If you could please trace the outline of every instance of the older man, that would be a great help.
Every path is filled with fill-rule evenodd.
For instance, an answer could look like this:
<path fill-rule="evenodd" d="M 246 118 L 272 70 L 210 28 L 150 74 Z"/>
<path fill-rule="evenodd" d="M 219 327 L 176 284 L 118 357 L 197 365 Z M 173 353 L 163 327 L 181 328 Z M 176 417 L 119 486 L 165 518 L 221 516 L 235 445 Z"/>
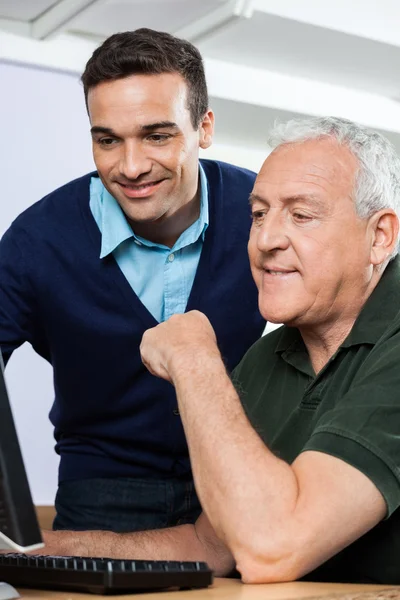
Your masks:
<path fill-rule="evenodd" d="M 286 324 L 252 346 L 234 374 L 236 389 L 226 373 L 213 330 L 206 317 L 197 311 L 177 316 L 145 333 L 141 348 L 143 361 L 152 373 L 174 383 L 190 451 L 196 484 L 204 512 L 195 525 L 119 537 L 108 533 L 88 533 L 81 537 L 47 538 L 61 549 L 92 552 L 96 547 L 114 555 L 205 559 L 222 575 L 236 566 L 245 582 L 268 582 L 290 580 L 306 576 L 315 580 L 400 583 L 400 340 L 400 318 L 398 304 L 400 289 L 400 267 L 397 255 L 399 224 L 400 162 L 387 140 L 350 122 L 332 118 L 290 123 L 275 132 L 275 149 L 267 159 L 257 179 L 251 198 L 253 221 L 249 245 L 251 268 L 258 287 L 260 312 L 267 320 Z"/>

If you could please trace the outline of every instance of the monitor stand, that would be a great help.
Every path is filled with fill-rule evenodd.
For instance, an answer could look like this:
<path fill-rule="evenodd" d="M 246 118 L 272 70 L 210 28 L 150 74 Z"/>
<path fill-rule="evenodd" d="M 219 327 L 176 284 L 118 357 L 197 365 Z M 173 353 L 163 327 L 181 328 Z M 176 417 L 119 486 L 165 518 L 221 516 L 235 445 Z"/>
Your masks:
<path fill-rule="evenodd" d="M 3 582 L 0 582 L 0 600 L 14 600 L 20 598 L 20 595 L 15 588 L 8 584 Z"/>

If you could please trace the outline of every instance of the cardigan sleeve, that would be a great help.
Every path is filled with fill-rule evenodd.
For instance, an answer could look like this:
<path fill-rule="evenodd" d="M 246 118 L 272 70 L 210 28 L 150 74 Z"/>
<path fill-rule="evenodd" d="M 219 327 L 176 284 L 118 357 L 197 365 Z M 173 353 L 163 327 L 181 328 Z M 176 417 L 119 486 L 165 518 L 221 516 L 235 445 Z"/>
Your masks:
<path fill-rule="evenodd" d="M 14 223 L 6 232 L 0 242 L 0 347 L 5 365 L 14 350 L 27 341 L 32 343 L 36 316 L 34 293 L 31 286 L 26 263 L 26 257 L 29 252 L 29 243 L 23 230 Z"/>

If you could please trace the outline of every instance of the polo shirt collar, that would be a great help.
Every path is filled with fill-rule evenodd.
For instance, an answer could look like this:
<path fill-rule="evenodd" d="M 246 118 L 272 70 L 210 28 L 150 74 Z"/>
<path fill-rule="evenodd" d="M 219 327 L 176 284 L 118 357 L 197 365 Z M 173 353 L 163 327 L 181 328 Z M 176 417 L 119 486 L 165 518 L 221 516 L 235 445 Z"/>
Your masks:
<path fill-rule="evenodd" d="M 349 334 L 340 347 L 347 347 L 364 343 L 375 344 L 393 321 L 399 310 L 400 284 L 400 257 L 397 257 L 388 264 L 377 285 L 367 300 Z"/>
<path fill-rule="evenodd" d="M 377 285 L 367 300 L 353 326 L 349 334 L 340 347 L 345 348 L 361 344 L 375 344 L 391 323 L 399 311 L 400 283 L 400 257 L 396 256 L 387 266 Z M 275 353 L 292 352 L 307 352 L 304 342 L 298 329 L 284 326 L 275 349 Z"/>
<path fill-rule="evenodd" d="M 100 258 L 103 258 L 112 253 L 118 246 L 129 238 L 133 238 L 145 245 L 150 246 L 165 247 L 162 245 L 151 242 L 139 236 L 136 236 L 128 222 L 119 204 L 103 185 L 102 187 L 102 197 L 101 230 L 102 234 Z M 185 231 L 181 235 L 174 246 L 173 250 L 176 251 L 200 238 L 204 239 L 205 232 L 209 223 L 208 192 L 207 179 L 203 168 L 199 162 L 200 205 L 200 217 Z"/>

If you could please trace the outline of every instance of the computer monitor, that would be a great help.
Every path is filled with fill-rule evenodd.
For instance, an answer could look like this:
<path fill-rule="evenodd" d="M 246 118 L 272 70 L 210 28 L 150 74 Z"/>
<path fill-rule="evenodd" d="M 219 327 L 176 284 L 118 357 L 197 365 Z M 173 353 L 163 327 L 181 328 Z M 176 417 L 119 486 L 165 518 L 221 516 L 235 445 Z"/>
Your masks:
<path fill-rule="evenodd" d="M 4 377 L 3 361 L 0 352 L 0 550 L 6 550 L 20 552 L 28 552 L 43 547 L 41 535 L 33 503 L 15 427 Z"/>

